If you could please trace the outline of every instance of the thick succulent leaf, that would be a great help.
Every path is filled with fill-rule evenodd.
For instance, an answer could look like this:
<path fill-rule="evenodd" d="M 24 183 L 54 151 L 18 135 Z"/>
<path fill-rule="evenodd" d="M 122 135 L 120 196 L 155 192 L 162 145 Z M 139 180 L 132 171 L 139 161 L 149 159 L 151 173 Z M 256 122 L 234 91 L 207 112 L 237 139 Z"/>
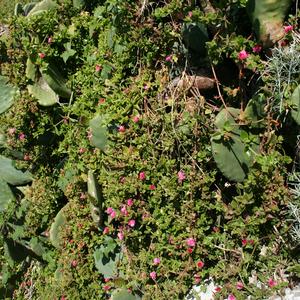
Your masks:
<path fill-rule="evenodd" d="M 15 199 L 15 197 L 8 184 L 2 179 L 0 179 L 0 212 L 3 212 L 8 207 L 9 203 Z"/>
<path fill-rule="evenodd" d="M 12 160 L 1 155 L 0 156 L 0 171 L 1 169 L 0 175 L 0 179 L 2 179 L 8 183 L 14 185 L 22 185 L 28 183 L 32 181 L 32 175 L 29 171 L 23 172 L 19 170 L 18 170 L 14 167 L 13 162 Z"/>
<path fill-rule="evenodd" d="M 51 106 L 57 103 L 58 103 L 59 98 L 57 94 L 52 90 L 45 80 L 41 77 L 37 83 L 33 85 L 29 85 L 28 88 L 29 93 L 35 98 L 37 99 L 39 104 L 43 106 Z"/>
<path fill-rule="evenodd" d="M 112 295 L 112 300 L 139 300 L 142 299 L 138 296 L 131 293 L 126 289 L 119 289 L 115 291 L 114 291 Z"/>
<path fill-rule="evenodd" d="M 96 249 L 94 253 L 94 259 L 97 270 L 105 277 L 103 278 L 112 278 L 118 275 L 118 266 L 120 262 L 122 259 L 122 254 L 119 247 L 113 239 L 109 237 L 107 237 L 103 245 L 100 246 L 100 248 Z"/>
<path fill-rule="evenodd" d="M 187 47 L 198 53 L 202 56 L 206 56 L 206 43 L 208 40 L 208 33 L 205 25 L 200 23 L 186 23 L 183 25 L 182 36 L 183 34 L 183 39 Z"/>
<path fill-rule="evenodd" d="M 55 218 L 53 223 L 51 225 L 49 236 L 50 240 L 54 247 L 59 248 L 61 248 L 63 242 L 61 238 L 60 233 L 62 228 L 65 224 L 66 222 L 66 218 L 64 212 L 66 206 L 59 211 Z"/>
<path fill-rule="evenodd" d="M 73 5 L 74 7 L 79 9 L 83 7 L 84 6 L 86 1 L 84 0 L 73 0 Z"/>
<path fill-rule="evenodd" d="M 31 81 L 35 81 L 36 77 L 37 69 L 36 65 L 32 62 L 30 58 L 28 58 L 26 64 L 26 76 L 27 78 L 33 80 Z"/>
<path fill-rule="evenodd" d="M 103 195 L 102 190 L 93 171 L 89 170 L 88 175 L 88 183 L 87 181 L 88 188 L 88 192 L 90 203 L 91 214 L 94 222 L 98 225 L 101 225 L 103 220 L 102 206 L 103 202 Z"/>
<path fill-rule="evenodd" d="M 3 147 L 7 146 L 6 145 L 6 137 L 4 133 L 0 131 L 0 148 Z"/>
<path fill-rule="evenodd" d="M 215 124 L 217 128 L 222 129 L 223 129 L 226 122 L 228 122 L 234 125 L 236 125 L 235 119 L 238 118 L 238 117 L 240 113 L 240 109 L 233 108 L 231 107 L 227 107 L 226 109 L 222 109 L 218 114 L 216 117 Z"/>
<path fill-rule="evenodd" d="M 31 10 L 35 7 L 37 3 L 36 2 L 33 2 L 29 3 L 25 5 L 24 5 L 23 9 L 24 11 L 24 15 L 27 16 Z"/>
<path fill-rule="evenodd" d="M 46 11 L 54 9 L 58 6 L 57 5 L 54 1 L 50 0 L 43 0 L 35 5 L 29 12 L 27 16 L 29 17 L 43 12 Z"/>
<path fill-rule="evenodd" d="M 23 9 L 22 4 L 18 3 L 16 3 L 14 11 L 14 15 L 16 16 L 21 15 L 24 13 Z"/>
<path fill-rule="evenodd" d="M 107 143 L 107 130 L 105 126 L 103 126 L 103 116 L 100 116 L 98 115 L 91 120 L 89 124 L 91 129 L 92 136 L 91 140 L 91 144 L 96 147 L 104 151 Z"/>
<path fill-rule="evenodd" d="M 300 85 L 298 85 L 294 91 L 291 98 L 292 104 L 294 108 L 293 108 L 291 112 L 292 116 L 292 117 L 299 126 L 300 124 Z"/>
<path fill-rule="evenodd" d="M 7 84 L 7 80 L 5 77 L 1 76 L 0 77 L 0 114 L 4 112 L 9 109 L 12 105 L 14 101 L 14 98 L 17 92 L 17 89 L 11 85 L 9 84 Z"/>
<path fill-rule="evenodd" d="M 71 94 L 71 90 L 66 87 L 65 83 L 66 81 L 57 67 L 52 63 L 50 63 L 47 67 L 46 69 L 42 70 L 41 71 L 42 76 L 47 83 L 54 92 L 58 95 L 64 98 L 70 98 Z"/>

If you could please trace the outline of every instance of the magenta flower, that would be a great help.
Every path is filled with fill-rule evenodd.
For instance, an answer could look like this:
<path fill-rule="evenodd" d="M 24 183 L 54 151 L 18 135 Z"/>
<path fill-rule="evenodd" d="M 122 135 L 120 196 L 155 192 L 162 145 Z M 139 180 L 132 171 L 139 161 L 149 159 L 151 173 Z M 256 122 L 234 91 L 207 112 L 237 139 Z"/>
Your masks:
<path fill-rule="evenodd" d="M 244 288 L 244 284 L 240 281 L 236 283 L 236 287 L 238 290 L 242 290 Z"/>
<path fill-rule="evenodd" d="M 187 245 L 190 247 L 195 247 L 196 243 L 196 240 L 193 238 L 188 238 L 186 241 Z"/>
<path fill-rule="evenodd" d="M 51 44 L 53 41 L 52 37 L 48 37 L 48 41 L 47 39 L 48 44 Z"/>
<path fill-rule="evenodd" d="M 139 175 L 139 179 L 141 180 L 145 180 L 146 178 L 145 172 L 140 172 Z"/>
<path fill-rule="evenodd" d="M 268 281 L 268 286 L 271 288 L 277 285 L 276 281 L 275 281 L 271 278 L 269 278 Z"/>
<path fill-rule="evenodd" d="M 238 57 L 240 60 L 244 60 L 248 58 L 249 54 L 245 51 L 247 50 L 243 50 L 239 52 Z"/>
<path fill-rule="evenodd" d="M 40 53 L 38 54 L 41 59 L 45 58 L 46 55 L 44 53 Z"/>
<path fill-rule="evenodd" d="M 119 240 L 123 240 L 124 238 L 124 234 L 121 232 L 120 231 L 117 235 L 119 239 Z"/>
<path fill-rule="evenodd" d="M 155 271 L 154 271 L 150 273 L 150 278 L 155 281 L 157 276 Z"/>
<path fill-rule="evenodd" d="M 31 159 L 29 154 L 25 153 L 27 154 L 24 154 L 23 158 L 25 161 L 29 161 Z"/>
<path fill-rule="evenodd" d="M 195 274 L 194 277 L 195 283 L 198 284 L 199 284 L 201 280 L 201 276 L 197 274 Z"/>
<path fill-rule="evenodd" d="M 123 215 L 126 216 L 128 215 L 128 213 L 125 205 L 123 205 L 120 210 Z"/>
<path fill-rule="evenodd" d="M 198 269 L 199 268 L 203 268 L 204 266 L 204 262 L 202 261 L 198 261 L 197 264 Z"/>
<path fill-rule="evenodd" d="M 140 121 L 140 117 L 137 115 L 132 118 L 132 119 L 134 123 L 138 123 Z"/>
<path fill-rule="evenodd" d="M 155 190 L 156 188 L 156 186 L 152 184 L 149 186 L 150 191 L 151 190 Z"/>
<path fill-rule="evenodd" d="M 247 239 L 242 239 L 242 246 L 246 246 L 248 242 Z"/>
<path fill-rule="evenodd" d="M 136 221 L 133 219 L 132 219 L 128 221 L 128 225 L 133 228 L 135 225 Z"/>
<path fill-rule="evenodd" d="M 109 207 L 106 209 L 106 213 L 109 214 L 110 214 L 114 211 L 113 208 Z"/>
<path fill-rule="evenodd" d="M 172 61 L 172 55 L 168 55 L 165 59 L 165 61 L 169 62 Z"/>
<path fill-rule="evenodd" d="M 95 69 L 96 73 L 97 72 L 101 71 L 102 68 L 101 65 L 96 64 Z"/>
<path fill-rule="evenodd" d="M 185 178 L 186 180 L 186 176 L 185 173 L 181 170 L 180 170 L 177 175 L 178 177 L 178 182 L 181 183 Z"/>
<path fill-rule="evenodd" d="M 21 139 L 21 141 L 25 140 L 26 136 L 24 133 L 20 133 L 18 137 L 20 141 Z"/>
<path fill-rule="evenodd" d="M 110 290 L 111 287 L 108 285 L 104 285 L 106 286 L 103 286 L 104 291 L 106 291 Z"/>
<path fill-rule="evenodd" d="M 125 126 L 121 125 L 118 127 L 118 131 L 121 133 L 125 132 L 126 129 Z"/>
<path fill-rule="evenodd" d="M 112 219 L 116 217 L 116 212 L 114 210 L 110 215 L 110 216 Z"/>
<path fill-rule="evenodd" d="M 77 265 L 78 264 L 76 260 L 74 260 L 71 262 L 71 266 L 75 268 Z"/>
<path fill-rule="evenodd" d="M 103 234 L 108 234 L 109 232 L 109 228 L 107 227 L 106 226 L 103 230 Z"/>
<path fill-rule="evenodd" d="M 192 11 L 189 11 L 188 13 L 188 17 L 192 18 L 193 14 Z"/>
<path fill-rule="evenodd" d="M 254 53 L 258 53 L 261 52 L 262 48 L 262 46 L 257 44 L 258 45 L 255 45 L 252 49 Z"/>
<path fill-rule="evenodd" d="M 154 258 L 153 261 L 154 265 L 156 265 L 160 264 L 161 260 L 160 258 Z"/>
<path fill-rule="evenodd" d="M 129 207 L 133 205 L 133 201 L 130 197 L 127 201 L 127 204 Z"/>
<path fill-rule="evenodd" d="M 229 294 L 228 299 L 229 300 L 236 300 L 236 298 L 233 294 Z"/>
<path fill-rule="evenodd" d="M 291 25 L 286 25 L 288 26 L 284 26 L 284 30 L 286 34 L 287 33 L 293 30 L 293 26 Z"/>

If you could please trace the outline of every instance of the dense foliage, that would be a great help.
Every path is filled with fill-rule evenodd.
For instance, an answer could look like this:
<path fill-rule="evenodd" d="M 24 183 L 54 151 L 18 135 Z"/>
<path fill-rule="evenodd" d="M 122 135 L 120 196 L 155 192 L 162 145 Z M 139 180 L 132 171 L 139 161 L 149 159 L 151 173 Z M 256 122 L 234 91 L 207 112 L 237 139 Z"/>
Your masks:
<path fill-rule="evenodd" d="M 259 14 L 268 8 L 259 7 L 251 13 L 250 1 L 188 1 L 75 0 L 57 1 L 45 0 L 37 4 L 18 5 L 9 21 L 9 32 L 1 36 L 0 119 L 0 254 L 1 276 L 0 294 L 3 299 L 88 299 L 141 299 L 184 299 L 194 285 L 209 279 L 215 281 L 215 299 L 264 299 L 295 281 L 299 275 L 299 219 L 298 134 L 300 122 L 299 99 L 300 39 L 296 4 L 288 0 L 275 19 L 283 35 L 271 32 L 266 39 L 262 26 L 255 29 L 254 22 L 261 20 Z"/>

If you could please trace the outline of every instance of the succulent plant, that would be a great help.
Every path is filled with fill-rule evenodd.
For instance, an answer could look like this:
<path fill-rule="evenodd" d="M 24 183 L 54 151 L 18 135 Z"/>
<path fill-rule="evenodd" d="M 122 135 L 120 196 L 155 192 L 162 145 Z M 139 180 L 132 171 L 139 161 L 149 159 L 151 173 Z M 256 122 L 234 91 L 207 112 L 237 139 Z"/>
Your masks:
<path fill-rule="evenodd" d="M 5 211 L 9 204 L 9 203 L 15 199 L 15 197 L 8 184 L 2 179 L 0 179 L 0 213 L 4 211 Z"/>
<path fill-rule="evenodd" d="M 284 34 L 283 27 L 283 22 L 287 12 L 293 0 L 249 0 L 247 3 L 247 9 L 251 19 L 256 34 L 266 47 L 272 46 L 275 42 L 282 38 Z"/>
<path fill-rule="evenodd" d="M 83 7 L 86 3 L 86 1 L 84 0 L 73 0 L 73 5 L 75 8 L 79 8 L 79 9 Z"/>
<path fill-rule="evenodd" d="M 103 214 L 102 210 L 103 200 L 103 196 L 102 189 L 98 182 L 96 177 L 93 171 L 89 170 L 88 173 L 88 179 L 87 183 L 88 189 L 88 197 L 89 195 L 91 214 L 94 222 L 99 226 L 101 226 L 103 222 Z"/>
<path fill-rule="evenodd" d="M 65 211 L 67 205 L 66 205 L 58 212 L 55 218 L 53 223 L 51 225 L 49 236 L 51 242 L 53 246 L 57 248 L 61 248 L 63 242 L 60 235 L 61 229 L 65 224 L 66 222 L 66 218 L 64 213 L 64 209 Z"/>
<path fill-rule="evenodd" d="M 131 293 L 126 289 L 116 289 L 112 294 L 111 300 L 139 300 L 142 298 L 138 296 Z"/>
<path fill-rule="evenodd" d="M 230 180 L 239 182 L 244 180 L 254 159 L 254 155 L 253 152 L 248 150 L 246 145 L 242 138 L 242 136 L 248 135 L 246 131 L 241 129 L 239 125 L 235 120 L 240 114 L 240 110 L 230 107 L 221 111 L 220 111 L 216 118 L 215 124 L 218 129 L 216 133 L 211 138 L 211 142 L 213 155 L 218 167 L 223 174 Z M 251 145 L 254 152 L 258 150 L 259 140 L 257 136 L 255 143 Z"/>
<path fill-rule="evenodd" d="M 97 270 L 105 277 L 103 278 L 111 278 L 115 277 L 119 275 L 118 268 L 123 256 L 122 255 L 120 248 L 115 241 L 115 240 L 110 237 L 106 237 L 104 243 L 99 247 L 101 248 L 96 249 L 94 253 L 94 259 Z"/>
<path fill-rule="evenodd" d="M 50 0 L 44 0 L 40 2 L 39 2 L 29 11 L 27 15 L 28 17 L 41 13 L 45 11 L 51 10 L 57 8 L 57 4 L 54 1 Z"/>
<path fill-rule="evenodd" d="M 0 76 L 0 92 L 1 90 L 0 99 L 0 114 L 5 112 L 7 110 L 13 105 L 15 96 L 16 95 L 18 90 L 14 87 L 6 82 L 8 82 L 8 79 L 2 76 Z"/>
<path fill-rule="evenodd" d="M 292 117 L 297 124 L 300 125 L 300 85 L 298 85 L 294 91 L 292 95 L 291 100 L 293 107 L 292 111 L 291 112 Z"/>
<path fill-rule="evenodd" d="M 92 145 L 104 151 L 107 144 L 107 130 L 105 126 L 103 126 L 103 122 L 104 116 L 96 115 L 91 121 L 90 119 L 89 127 L 90 125 L 92 135 L 91 140 L 90 139 Z"/>

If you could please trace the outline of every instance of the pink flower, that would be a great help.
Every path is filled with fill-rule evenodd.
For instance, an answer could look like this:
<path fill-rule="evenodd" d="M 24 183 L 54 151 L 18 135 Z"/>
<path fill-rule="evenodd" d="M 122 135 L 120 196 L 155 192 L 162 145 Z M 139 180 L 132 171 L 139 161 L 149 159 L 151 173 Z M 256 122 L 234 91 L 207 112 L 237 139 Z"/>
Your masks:
<path fill-rule="evenodd" d="M 188 238 L 186 241 L 187 245 L 190 247 L 195 247 L 196 243 L 196 240 L 193 238 Z"/>
<path fill-rule="evenodd" d="M 101 71 L 102 68 L 100 64 L 99 66 L 98 63 L 95 67 L 95 71 L 97 72 Z"/>
<path fill-rule="evenodd" d="M 113 211 L 112 212 L 110 215 L 110 216 L 112 219 L 116 217 L 116 213 L 117 212 Z"/>
<path fill-rule="evenodd" d="M 132 119 L 134 123 L 138 123 L 140 121 L 140 117 L 137 115 L 132 118 Z"/>
<path fill-rule="evenodd" d="M 126 129 L 125 126 L 121 125 L 118 127 L 118 131 L 121 133 L 125 132 Z"/>
<path fill-rule="evenodd" d="M 233 294 L 229 294 L 228 299 L 229 300 L 236 300 L 236 298 Z"/>
<path fill-rule="evenodd" d="M 109 207 L 108 207 L 106 211 L 107 214 L 110 214 L 114 211 L 113 208 Z"/>
<path fill-rule="evenodd" d="M 126 178 L 124 176 L 120 178 L 120 183 L 124 184 L 123 183 L 125 182 Z"/>
<path fill-rule="evenodd" d="M 186 176 L 185 173 L 181 170 L 180 170 L 177 175 L 178 175 L 178 182 L 181 183 L 185 178 L 186 180 Z"/>
<path fill-rule="evenodd" d="M 30 155 L 26 153 L 26 155 L 25 153 L 23 158 L 25 161 L 29 161 L 30 159 Z"/>
<path fill-rule="evenodd" d="M 8 131 L 9 136 L 10 135 L 14 135 L 16 132 L 16 128 L 9 128 Z"/>
<path fill-rule="evenodd" d="M 188 248 L 187 251 L 190 255 L 193 251 L 193 248 Z"/>
<path fill-rule="evenodd" d="M 188 13 L 188 17 L 190 17 L 190 19 L 193 15 L 192 11 L 189 11 Z"/>
<path fill-rule="evenodd" d="M 117 235 L 120 240 L 123 240 L 124 238 L 124 234 L 121 232 L 120 231 Z"/>
<path fill-rule="evenodd" d="M 52 37 L 48 37 L 48 41 L 47 39 L 48 44 L 51 44 L 53 41 Z"/>
<path fill-rule="evenodd" d="M 67 300 L 67 299 L 63 294 L 61 297 L 61 300 Z"/>
<path fill-rule="evenodd" d="M 76 260 L 74 260 L 71 262 L 71 266 L 75 268 L 77 265 L 78 264 Z"/>
<path fill-rule="evenodd" d="M 105 103 L 105 98 L 100 98 L 98 101 L 98 105 L 100 105 L 104 103 Z"/>
<path fill-rule="evenodd" d="M 120 210 L 123 215 L 126 216 L 128 215 L 128 213 L 125 205 L 123 205 Z"/>
<path fill-rule="evenodd" d="M 140 172 L 139 175 L 139 179 L 141 180 L 145 180 L 146 178 L 145 172 Z"/>
<path fill-rule="evenodd" d="M 22 141 L 25 140 L 26 136 L 24 133 L 20 133 L 18 137 L 20 138 L 18 139 Z"/>
<path fill-rule="evenodd" d="M 45 54 L 44 53 L 40 53 L 38 54 L 41 59 L 45 58 Z"/>
<path fill-rule="evenodd" d="M 238 57 L 240 60 L 244 60 L 248 58 L 249 54 L 245 51 L 247 50 L 243 50 L 239 52 Z"/>
<path fill-rule="evenodd" d="M 221 287 L 217 287 L 214 289 L 215 293 L 217 293 L 221 291 Z"/>
<path fill-rule="evenodd" d="M 83 200 L 87 198 L 86 194 L 83 192 L 81 192 L 80 195 L 80 200 Z"/>
<path fill-rule="evenodd" d="M 128 225 L 133 228 L 135 225 L 136 221 L 133 219 L 132 219 L 128 221 Z"/>
<path fill-rule="evenodd" d="M 107 285 L 105 285 L 104 287 L 103 285 L 103 290 L 106 291 L 110 290 L 111 287 Z"/>
<path fill-rule="evenodd" d="M 156 278 L 157 276 L 155 271 L 154 271 L 150 273 L 150 277 L 152 280 L 156 280 Z"/>
<path fill-rule="evenodd" d="M 79 153 L 82 154 L 86 151 L 86 149 L 81 147 L 79 150 Z"/>
<path fill-rule="evenodd" d="M 156 186 L 152 184 L 149 186 L 150 191 L 151 190 L 155 190 L 156 188 Z"/>
<path fill-rule="evenodd" d="M 127 204 L 129 207 L 133 205 L 133 201 L 130 197 L 127 201 Z"/>
<path fill-rule="evenodd" d="M 242 290 L 244 288 L 244 284 L 240 281 L 236 283 L 236 287 L 238 290 Z"/>
<path fill-rule="evenodd" d="M 199 284 L 201 280 L 201 276 L 197 274 L 194 275 L 195 283 L 198 284 Z"/>
<path fill-rule="evenodd" d="M 103 234 L 108 234 L 109 232 L 109 228 L 107 227 L 106 226 L 103 230 Z"/>
<path fill-rule="evenodd" d="M 242 239 L 242 246 L 246 246 L 248 242 L 247 239 Z"/>
<path fill-rule="evenodd" d="M 165 59 L 165 61 L 169 62 L 172 61 L 172 55 L 168 55 Z"/>
<path fill-rule="evenodd" d="M 106 283 L 110 281 L 112 279 L 108 278 L 104 278 L 104 282 Z"/>
<path fill-rule="evenodd" d="M 262 48 L 262 46 L 257 44 L 258 45 L 255 45 L 252 49 L 253 52 L 256 53 L 257 53 L 261 52 Z"/>
<path fill-rule="evenodd" d="M 284 30 L 286 34 L 287 33 L 291 31 L 293 31 L 293 26 L 291 25 L 286 25 L 288 26 L 284 26 Z"/>
<path fill-rule="evenodd" d="M 198 261 L 197 264 L 198 269 L 199 268 L 203 268 L 204 264 L 204 262 L 202 261 Z"/>
<path fill-rule="evenodd" d="M 156 265 L 160 264 L 161 260 L 160 258 L 154 258 L 153 261 L 154 265 Z"/>
<path fill-rule="evenodd" d="M 149 88 L 150 87 L 146 84 L 145 86 L 144 84 L 144 90 L 148 90 Z"/>
<path fill-rule="evenodd" d="M 268 286 L 271 288 L 277 285 L 276 281 L 275 281 L 271 278 L 269 278 L 268 281 Z"/>

